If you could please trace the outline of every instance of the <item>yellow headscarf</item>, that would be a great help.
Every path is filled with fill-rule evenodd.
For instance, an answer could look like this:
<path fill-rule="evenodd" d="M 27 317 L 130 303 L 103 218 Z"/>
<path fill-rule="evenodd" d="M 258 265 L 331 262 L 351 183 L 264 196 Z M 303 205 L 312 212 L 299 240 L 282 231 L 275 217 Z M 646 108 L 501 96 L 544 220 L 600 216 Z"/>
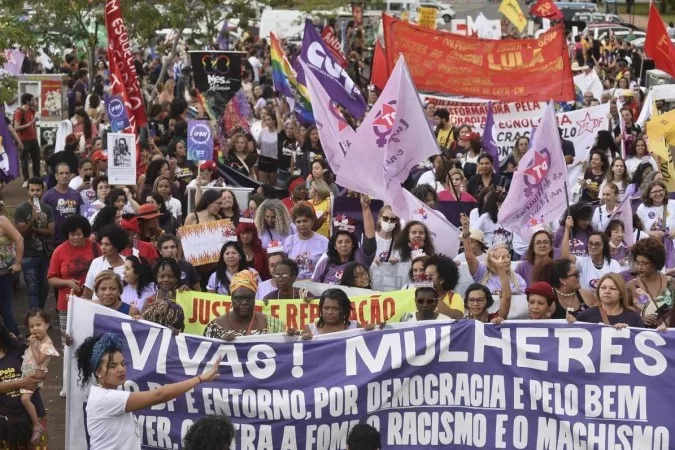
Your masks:
<path fill-rule="evenodd" d="M 243 287 L 248 289 L 255 293 L 257 290 L 257 274 L 249 270 L 243 270 L 233 275 L 233 276 L 230 282 L 230 293 L 234 292 L 237 289 Z"/>

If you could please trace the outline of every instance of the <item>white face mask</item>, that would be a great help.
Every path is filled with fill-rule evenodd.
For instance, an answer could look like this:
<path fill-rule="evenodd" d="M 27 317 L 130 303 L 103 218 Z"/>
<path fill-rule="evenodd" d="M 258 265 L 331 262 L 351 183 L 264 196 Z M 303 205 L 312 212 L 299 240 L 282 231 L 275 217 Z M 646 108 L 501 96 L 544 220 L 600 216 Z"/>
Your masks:
<path fill-rule="evenodd" d="M 396 224 L 395 223 L 385 222 L 381 222 L 380 225 L 381 230 L 384 232 L 392 232 L 394 229 Z"/>

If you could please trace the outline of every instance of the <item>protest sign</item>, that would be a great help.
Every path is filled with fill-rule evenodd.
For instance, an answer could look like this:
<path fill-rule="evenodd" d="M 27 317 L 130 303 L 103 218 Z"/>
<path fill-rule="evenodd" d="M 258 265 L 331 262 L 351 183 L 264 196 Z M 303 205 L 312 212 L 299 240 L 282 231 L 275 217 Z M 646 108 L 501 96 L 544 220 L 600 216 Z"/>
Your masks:
<path fill-rule="evenodd" d="M 214 144 L 213 139 L 213 134 L 208 120 L 188 120 L 188 131 L 187 154 L 187 159 L 193 161 L 197 161 L 212 160 Z"/>
<path fill-rule="evenodd" d="M 63 117 L 65 101 L 64 100 L 65 94 L 61 80 L 43 79 L 40 84 L 41 105 L 40 118 L 41 121 L 58 121 Z"/>
<path fill-rule="evenodd" d="M 574 89 L 564 28 L 558 25 L 535 39 L 506 39 L 498 40 L 469 37 L 428 29 L 393 18 L 384 14 L 383 19 L 385 44 L 389 73 L 393 71 L 396 60 L 403 53 L 411 70 L 413 80 L 418 90 L 457 95 L 473 96 L 504 101 L 545 101 L 550 100 L 565 101 L 574 100 Z"/>
<path fill-rule="evenodd" d="M 596 324 L 567 324 L 560 321 L 508 322 L 498 326 L 472 321 L 391 324 L 384 330 L 356 330 L 320 336 L 308 342 L 280 335 L 239 338 L 233 343 L 180 334 L 143 321 L 137 321 L 94 303 L 75 299 L 71 312 L 74 349 L 94 333 L 112 332 L 121 336 L 125 345 L 126 379 L 123 388 L 130 391 L 147 390 L 198 375 L 222 357 L 218 379 L 199 385 L 174 400 L 134 413 L 144 448 L 181 448 L 182 440 L 192 423 L 207 415 L 227 415 L 235 426 L 235 449 L 344 449 L 350 427 L 365 421 L 380 431 L 382 450 L 469 448 L 512 449 L 633 448 L 668 449 L 675 419 L 670 410 L 675 398 L 674 333 L 641 329 L 617 329 Z M 83 417 L 86 392 L 72 375 L 67 382 L 67 449 L 86 450 L 86 423 Z M 76 359 L 70 356 L 71 373 L 76 373 Z"/>
<path fill-rule="evenodd" d="M 499 159 L 502 164 L 506 161 L 518 138 L 522 136 L 530 137 L 532 129 L 538 126 L 545 102 L 497 102 L 492 104 L 494 116 L 494 126 L 492 132 L 492 138 L 499 150 Z M 557 113 L 556 115 L 562 138 L 571 141 L 576 149 L 575 161 L 586 161 L 598 131 L 609 129 L 609 102 L 599 105 L 572 111 Z M 420 94 L 423 103 L 432 103 L 438 108 L 444 108 L 448 110 L 450 117 L 450 122 L 455 126 L 466 124 L 470 125 L 473 130 L 483 135 L 485 131 L 488 109 L 488 100 L 480 99 L 466 99 L 425 94 Z"/>
<path fill-rule="evenodd" d="M 502 0 L 498 10 L 517 28 L 519 32 L 522 32 L 525 28 L 527 24 L 527 19 L 521 9 L 519 4 L 517 0 Z"/>
<path fill-rule="evenodd" d="M 107 133 L 107 148 L 112 158 L 109 158 L 107 169 L 109 181 L 111 185 L 136 185 L 136 154 L 135 135 L 130 133 Z"/>
<path fill-rule="evenodd" d="M 227 104 L 241 87 L 241 78 L 242 52 L 230 52 L 214 50 L 208 51 L 189 51 L 196 89 L 203 95 L 204 105 L 212 119 L 219 119 L 223 114 Z"/>
<path fill-rule="evenodd" d="M 215 221 L 190 225 L 184 225 L 178 229 L 178 234 L 181 240 L 185 260 L 194 266 L 198 266 L 217 262 L 219 257 L 222 246 L 229 240 L 236 239 L 235 230 L 232 223 L 229 219 L 224 219 Z"/>
<path fill-rule="evenodd" d="M 350 297 L 353 307 L 351 320 L 356 320 L 363 326 L 370 324 L 379 324 L 383 322 L 398 322 L 403 314 L 416 311 L 413 290 L 404 290 L 391 292 Z M 208 323 L 221 315 L 229 313 L 231 306 L 231 302 L 228 296 L 218 294 L 193 291 L 178 292 L 176 301 L 181 305 L 185 314 L 185 332 L 191 334 L 202 335 Z M 256 301 L 256 310 L 263 313 L 277 318 L 285 324 L 288 329 L 302 329 L 306 325 L 316 322 L 319 317 L 318 298 L 310 301 L 302 299 L 287 299 L 260 301 Z M 312 292 L 317 296 L 322 292 Z"/>

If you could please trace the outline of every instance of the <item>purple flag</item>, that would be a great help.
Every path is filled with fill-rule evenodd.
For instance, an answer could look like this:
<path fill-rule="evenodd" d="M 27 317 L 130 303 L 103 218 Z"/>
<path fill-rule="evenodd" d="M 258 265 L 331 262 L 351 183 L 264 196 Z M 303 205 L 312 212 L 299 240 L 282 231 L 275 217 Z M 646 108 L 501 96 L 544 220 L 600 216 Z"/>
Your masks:
<path fill-rule="evenodd" d="M 311 20 L 307 19 L 305 25 L 303 44 L 300 57 L 305 66 L 313 73 L 332 99 L 347 110 L 351 115 L 358 119 L 362 118 L 366 111 L 366 103 L 358 87 L 349 76 L 346 71 L 333 57 L 331 51 L 313 25 Z M 306 76 L 304 70 L 299 70 L 297 76 L 299 83 L 306 84 Z"/>
<path fill-rule="evenodd" d="M 561 146 L 553 104 L 549 102 L 545 108 L 541 122 L 535 134 L 530 148 L 521 159 L 517 170 L 514 174 L 510 189 L 498 213 L 498 222 L 509 231 L 519 233 L 524 239 L 528 239 L 534 229 L 553 217 L 560 217 L 566 209 L 565 183 L 567 178 L 567 170 Z"/>
<path fill-rule="evenodd" d="M 488 110 L 484 132 L 482 138 L 482 145 L 484 152 L 490 155 L 493 159 L 493 169 L 495 173 L 499 173 L 499 153 L 498 148 L 493 138 L 494 116 L 493 111 L 492 102 L 488 102 Z"/>
<path fill-rule="evenodd" d="M 114 96 L 107 95 L 105 102 L 106 110 L 111 126 L 111 132 L 121 132 L 125 129 L 130 126 L 130 123 L 127 110 L 122 99 L 119 95 L 112 95 Z"/>
<path fill-rule="evenodd" d="M 19 162 L 17 148 L 6 122 L 4 107 L 0 106 L 0 180 L 7 182 L 17 178 L 19 174 Z"/>
<path fill-rule="evenodd" d="M 217 42 L 218 50 L 229 50 L 229 20 L 225 19 L 222 26 L 220 31 L 217 37 Z"/>
<path fill-rule="evenodd" d="M 194 161 L 213 160 L 213 134 L 208 120 L 188 120 L 188 126 L 187 159 Z"/>

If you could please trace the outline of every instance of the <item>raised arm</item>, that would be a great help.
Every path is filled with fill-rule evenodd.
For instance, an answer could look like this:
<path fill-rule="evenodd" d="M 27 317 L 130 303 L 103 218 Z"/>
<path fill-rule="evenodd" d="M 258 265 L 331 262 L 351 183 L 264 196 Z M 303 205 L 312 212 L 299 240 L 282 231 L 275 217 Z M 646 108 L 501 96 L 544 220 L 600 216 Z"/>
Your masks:
<path fill-rule="evenodd" d="M 561 258 L 567 259 L 571 259 L 570 256 L 570 249 L 569 245 L 570 235 L 571 229 L 574 223 L 572 216 L 567 216 L 564 226 L 564 230 L 561 243 Z"/>
<path fill-rule="evenodd" d="M 375 237 L 375 227 L 374 218 L 372 212 L 370 208 L 370 199 L 366 194 L 361 194 L 360 199 L 362 210 L 364 232 L 364 236 L 369 239 Z"/>
<path fill-rule="evenodd" d="M 462 231 L 462 239 L 464 246 L 465 257 L 472 277 L 478 270 L 479 266 L 479 262 L 473 252 L 471 244 L 470 233 L 470 225 L 469 218 L 463 213 L 461 213 L 460 218 L 461 227 Z"/>
<path fill-rule="evenodd" d="M 157 404 L 166 402 L 177 397 L 198 385 L 199 383 L 217 378 L 218 374 L 218 370 L 221 360 L 219 359 L 212 367 L 201 375 L 179 382 L 165 385 L 157 389 L 131 393 L 127 400 L 125 411 L 131 412 L 143 409 Z"/>
<path fill-rule="evenodd" d="M 512 296 L 511 285 L 509 276 L 510 272 L 510 261 L 497 265 L 497 271 L 500 281 L 501 287 L 499 315 L 503 319 L 507 319 L 510 311 L 511 301 Z"/>

